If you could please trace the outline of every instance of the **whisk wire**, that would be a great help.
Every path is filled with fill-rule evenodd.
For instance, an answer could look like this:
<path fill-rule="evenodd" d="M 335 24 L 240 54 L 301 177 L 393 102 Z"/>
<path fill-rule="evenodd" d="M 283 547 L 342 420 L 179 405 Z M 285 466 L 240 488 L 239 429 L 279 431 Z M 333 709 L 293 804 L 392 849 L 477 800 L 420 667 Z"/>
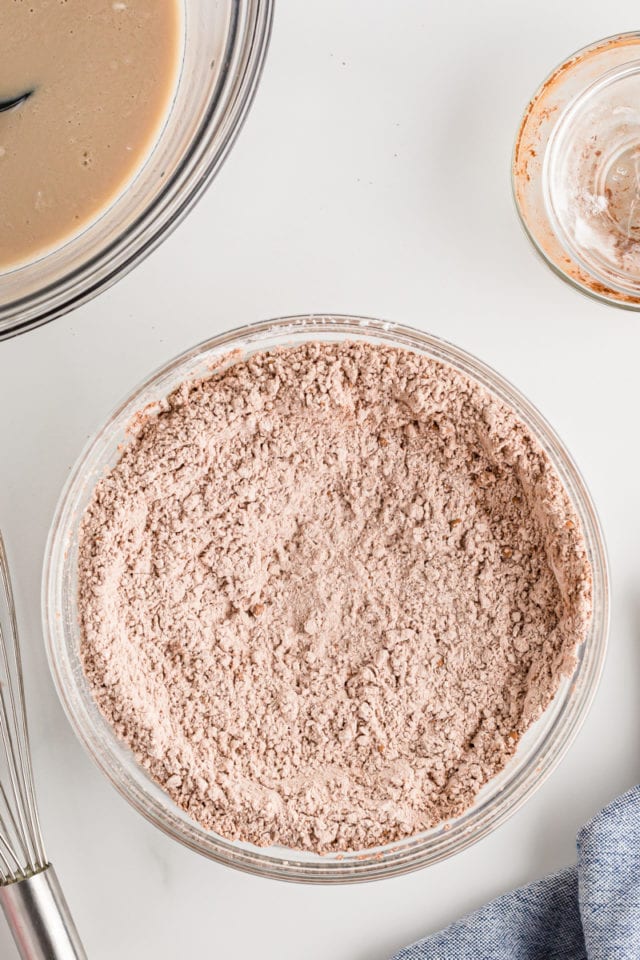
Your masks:
<path fill-rule="evenodd" d="M 0 735 L 5 759 L 13 805 L 17 812 L 16 836 L 25 855 L 28 869 L 32 872 L 36 871 L 35 857 L 29 843 L 28 830 L 24 812 L 26 805 L 24 798 L 24 789 L 19 777 L 14 746 L 9 731 L 9 718 L 3 689 L 0 685 Z M 6 654 L 3 631 L 0 625 L 0 648 L 4 655 L 2 659 L 6 670 Z M 7 809 L 11 809 L 10 803 Z"/>
<path fill-rule="evenodd" d="M 0 859 L 3 865 L 0 869 L 0 879 L 2 883 L 7 883 L 8 879 L 12 872 L 12 870 L 7 859 L 5 857 L 0 849 Z"/>
<path fill-rule="evenodd" d="M 35 800 L 26 715 L 21 661 L 18 637 L 17 619 L 4 542 L 0 532 L 0 579 L 8 614 L 10 639 L 8 643 L 0 621 L 0 656 L 2 671 L 7 683 L 0 683 L 0 736 L 4 753 L 14 812 L 3 789 L 2 793 L 16 838 L 27 860 L 26 867 L 28 872 L 34 873 L 46 866 L 46 858 Z M 12 859 L 18 856 L 14 844 L 9 843 L 8 848 L 12 854 Z M 9 650 L 13 658 L 14 671 L 10 667 Z"/>
<path fill-rule="evenodd" d="M 0 909 L 4 912 L 22 960 L 88 960 L 53 867 L 46 858 L 35 796 L 16 610 L 4 541 L 0 531 Z"/>
<path fill-rule="evenodd" d="M 20 837 L 20 832 L 7 797 L 4 787 L 0 782 L 0 795 L 4 802 L 4 808 L 13 833 L 8 828 L 5 822 L 4 817 L 0 816 L 0 840 L 4 845 L 6 851 L 10 857 L 16 864 L 16 872 L 22 879 L 27 875 L 21 864 L 28 858 Z M 23 859 L 18 856 L 14 844 L 10 841 L 12 836 L 18 840 Z M 4 880 L 4 882 L 9 882 L 9 874 Z"/>
<path fill-rule="evenodd" d="M 35 790 L 27 721 L 23 673 L 18 630 L 17 616 L 8 564 L 8 560 L 1 532 L 0 533 L 0 570 L 8 602 L 18 686 L 18 700 L 20 712 L 21 728 L 21 736 L 19 743 L 22 764 L 21 768 L 24 772 L 27 806 L 32 827 L 35 847 L 38 861 L 43 867 L 47 863 L 41 827 L 35 797 Z"/>
<path fill-rule="evenodd" d="M 0 820 L 0 843 L 4 845 L 4 851 L 0 846 L 0 859 L 2 862 L 2 867 L 0 867 L 0 883 L 9 883 L 13 877 L 26 878 L 26 875 L 18 860 L 8 839 L 8 835 L 4 821 Z M 11 867 L 8 856 L 14 861 L 16 867 Z"/>

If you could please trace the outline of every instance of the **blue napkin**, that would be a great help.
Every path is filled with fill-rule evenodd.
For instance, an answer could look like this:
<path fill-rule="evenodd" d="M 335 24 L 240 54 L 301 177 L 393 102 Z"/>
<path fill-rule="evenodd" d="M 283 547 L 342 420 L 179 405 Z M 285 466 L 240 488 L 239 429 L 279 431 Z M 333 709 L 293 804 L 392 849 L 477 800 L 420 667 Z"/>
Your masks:
<path fill-rule="evenodd" d="M 578 862 L 576 867 L 569 868 L 499 898 L 463 920 L 400 951 L 393 960 L 553 960 L 640 960 L 640 785 L 610 803 L 577 836 Z"/>

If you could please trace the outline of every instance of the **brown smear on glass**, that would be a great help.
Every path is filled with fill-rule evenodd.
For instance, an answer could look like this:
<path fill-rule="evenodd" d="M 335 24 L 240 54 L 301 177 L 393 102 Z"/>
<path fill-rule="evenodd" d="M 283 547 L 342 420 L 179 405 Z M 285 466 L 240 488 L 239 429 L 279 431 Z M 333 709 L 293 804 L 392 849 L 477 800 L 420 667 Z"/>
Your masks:
<path fill-rule="evenodd" d="M 116 198 L 146 158 L 164 120 L 176 82 L 180 54 L 182 9 L 180 0 L 64 0 L 32 0 L 18 3 L 0 2 L 0 271 L 33 259 L 64 242 L 94 219 Z"/>

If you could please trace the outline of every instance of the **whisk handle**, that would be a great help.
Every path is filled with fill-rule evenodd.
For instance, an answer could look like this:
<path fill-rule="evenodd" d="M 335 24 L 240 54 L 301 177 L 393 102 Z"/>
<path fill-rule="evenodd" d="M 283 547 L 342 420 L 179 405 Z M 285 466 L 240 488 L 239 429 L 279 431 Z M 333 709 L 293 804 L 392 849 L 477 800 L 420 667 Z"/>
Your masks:
<path fill-rule="evenodd" d="M 0 901 L 13 935 L 22 960 L 88 960 L 81 942 L 53 867 L 49 865 L 43 870 L 28 878 L 0 888 Z"/>

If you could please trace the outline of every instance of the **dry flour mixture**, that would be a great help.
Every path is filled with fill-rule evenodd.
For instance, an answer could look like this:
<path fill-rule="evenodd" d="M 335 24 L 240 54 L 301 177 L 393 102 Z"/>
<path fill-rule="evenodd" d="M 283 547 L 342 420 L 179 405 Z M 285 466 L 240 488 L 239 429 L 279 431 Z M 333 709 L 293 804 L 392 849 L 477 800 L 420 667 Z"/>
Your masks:
<path fill-rule="evenodd" d="M 321 852 L 361 849 L 401 839 L 461 813 L 515 751 L 519 738 L 549 704 L 585 635 L 591 608 L 591 574 L 579 521 L 549 460 L 520 420 L 505 405 L 455 369 L 407 351 L 352 342 L 310 344 L 252 356 L 172 393 L 157 416 L 144 420 L 112 472 L 99 481 L 83 522 L 78 568 L 83 664 L 100 709 L 150 774 L 192 818 L 226 838 Z"/>

